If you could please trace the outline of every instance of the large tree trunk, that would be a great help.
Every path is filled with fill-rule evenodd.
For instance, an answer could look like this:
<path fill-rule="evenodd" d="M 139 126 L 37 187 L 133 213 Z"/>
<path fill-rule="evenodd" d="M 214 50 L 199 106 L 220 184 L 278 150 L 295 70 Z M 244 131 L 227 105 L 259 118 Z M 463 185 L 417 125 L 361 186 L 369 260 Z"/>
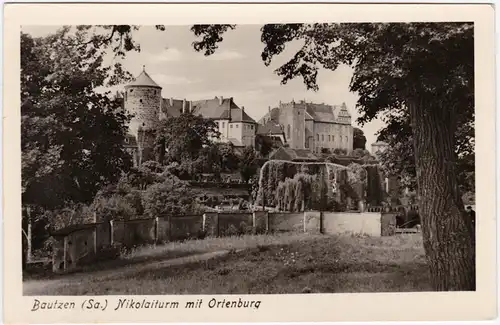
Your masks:
<path fill-rule="evenodd" d="M 433 98 L 433 100 L 410 103 L 410 112 L 412 120 L 417 176 L 417 192 L 420 198 L 419 203 L 419 210 L 422 222 L 423 240 L 425 250 L 430 269 L 431 279 L 433 288 L 438 291 L 475 291 L 475 237 L 472 222 L 464 208 L 459 189 L 457 178 L 454 134 L 456 126 L 455 113 L 451 107 L 444 107 L 439 104 L 439 99 Z"/>

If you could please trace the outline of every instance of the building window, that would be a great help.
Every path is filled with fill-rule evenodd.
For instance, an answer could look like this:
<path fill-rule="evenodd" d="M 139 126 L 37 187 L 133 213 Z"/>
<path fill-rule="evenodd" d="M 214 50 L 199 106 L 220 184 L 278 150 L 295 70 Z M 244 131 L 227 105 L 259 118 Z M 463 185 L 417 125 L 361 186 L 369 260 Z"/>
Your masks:
<path fill-rule="evenodd" d="M 133 89 L 130 89 L 130 93 L 134 92 L 133 91 Z"/>
<path fill-rule="evenodd" d="M 328 135 L 328 141 L 331 142 L 331 135 Z"/>
<path fill-rule="evenodd" d="M 239 125 L 237 124 L 234 126 L 237 128 L 239 128 Z"/>
<path fill-rule="evenodd" d="M 252 124 L 250 127 L 253 131 L 254 127 Z"/>
<path fill-rule="evenodd" d="M 225 128 L 225 122 L 222 122 L 222 128 Z"/>
<path fill-rule="evenodd" d="M 319 141 L 319 134 L 316 134 L 316 140 Z"/>
<path fill-rule="evenodd" d="M 324 141 L 324 134 L 322 134 L 321 137 L 322 141 Z"/>
<path fill-rule="evenodd" d="M 141 104 L 143 101 L 142 99 L 139 100 Z"/>
<path fill-rule="evenodd" d="M 289 124 L 287 126 L 287 139 L 290 139 L 291 128 Z"/>
<path fill-rule="evenodd" d="M 233 125 L 231 123 L 230 126 L 231 130 L 233 127 Z"/>
<path fill-rule="evenodd" d="M 334 143 L 335 139 L 334 135 L 332 135 L 332 136 L 332 140 Z"/>

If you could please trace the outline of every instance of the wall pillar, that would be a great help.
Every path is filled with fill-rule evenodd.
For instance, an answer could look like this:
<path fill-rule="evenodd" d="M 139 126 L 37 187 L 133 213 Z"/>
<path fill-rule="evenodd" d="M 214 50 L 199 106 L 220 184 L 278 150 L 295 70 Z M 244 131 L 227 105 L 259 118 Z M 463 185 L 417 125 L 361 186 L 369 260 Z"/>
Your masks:
<path fill-rule="evenodd" d="M 316 211 L 306 211 L 308 212 L 304 212 L 303 223 L 304 221 L 303 225 L 304 233 L 315 234 L 320 234 L 321 232 L 321 226 L 322 212 Z"/>
<path fill-rule="evenodd" d="M 68 246 L 68 236 L 66 236 L 64 237 L 63 252 L 63 270 L 66 270 L 68 265 L 67 264 Z"/>
<path fill-rule="evenodd" d="M 109 226 L 110 232 L 110 245 L 112 246 L 114 243 L 114 229 L 113 220 L 110 220 L 109 222 L 110 228 Z"/>
<path fill-rule="evenodd" d="M 216 237 L 220 234 L 219 233 L 218 229 L 219 227 L 218 223 L 219 215 L 218 213 L 210 212 L 209 213 L 205 213 L 203 216 L 203 229 L 206 234 L 207 237 Z"/>
<path fill-rule="evenodd" d="M 269 215 L 267 211 L 254 211 L 252 216 L 253 224 L 253 230 L 255 234 L 260 234 L 264 233 L 269 232 Z"/>
<path fill-rule="evenodd" d="M 97 227 L 96 225 L 93 231 L 93 250 L 95 256 L 97 253 Z"/>
<path fill-rule="evenodd" d="M 154 243 L 156 244 L 158 240 L 159 236 L 159 218 L 157 217 L 155 217 L 155 221 L 154 226 L 155 227 L 154 232 Z"/>

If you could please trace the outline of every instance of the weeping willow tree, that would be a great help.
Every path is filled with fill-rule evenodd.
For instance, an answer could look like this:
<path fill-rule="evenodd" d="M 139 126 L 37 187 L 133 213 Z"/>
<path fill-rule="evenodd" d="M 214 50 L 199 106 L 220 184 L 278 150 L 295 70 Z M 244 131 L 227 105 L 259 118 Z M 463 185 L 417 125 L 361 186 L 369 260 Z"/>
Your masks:
<path fill-rule="evenodd" d="M 343 211 L 347 208 L 346 204 L 349 200 L 354 203 L 369 201 L 373 204 L 381 204 L 382 186 L 380 182 L 380 173 L 377 165 L 366 165 L 352 164 L 346 167 L 338 164 L 319 162 L 310 163 L 273 160 L 267 162 L 262 166 L 259 177 L 256 205 L 264 207 L 273 207 L 280 211 L 299 211 L 310 210 Z"/>

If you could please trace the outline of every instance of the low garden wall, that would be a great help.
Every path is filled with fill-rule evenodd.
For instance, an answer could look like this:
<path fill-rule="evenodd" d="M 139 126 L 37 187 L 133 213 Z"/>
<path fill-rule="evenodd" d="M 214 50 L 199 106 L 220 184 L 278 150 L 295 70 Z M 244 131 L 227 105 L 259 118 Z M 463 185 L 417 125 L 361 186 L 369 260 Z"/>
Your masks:
<path fill-rule="evenodd" d="M 324 212 L 322 220 L 322 233 L 330 234 L 351 233 L 359 233 L 374 236 L 382 236 L 382 230 L 381 213 L 369 212 L 358 213 L 354 212 L 350 213 L 344 212 L 336 213 Z"/>
<path fill-rule="evenodd" d="M 176 216 L 163 216 L 152 219 L 144 219 L 124 221 L 113 221 L 96 225 L 89 225 L 82 230 L 74 232 L 58 240 L 63 251 L 64 242 L 72 241 L 71 250 L 67 249 L 68 254 L 76 255 L 72 252 L 93 251 L 97 253 L 97 258 L 106 252 L 109 247 L 116 245 L 128 247 L 206 237 L 204 236 L 219 237 L 246 234 L 260 234 L 284 232 L 290 232 L 314 234 L 339 234 L 343 233 L 362 234 L 373 236 L 387 236 L 394 235 L 396 213 L 364 212 L 327 212 L 311 211 L 291 213 L 259 211 L 243 212 L 226 213 L 208 212 L 202 215 Z M 56 246 L 54 260 L 63 259 L 63 253 Z"/>

